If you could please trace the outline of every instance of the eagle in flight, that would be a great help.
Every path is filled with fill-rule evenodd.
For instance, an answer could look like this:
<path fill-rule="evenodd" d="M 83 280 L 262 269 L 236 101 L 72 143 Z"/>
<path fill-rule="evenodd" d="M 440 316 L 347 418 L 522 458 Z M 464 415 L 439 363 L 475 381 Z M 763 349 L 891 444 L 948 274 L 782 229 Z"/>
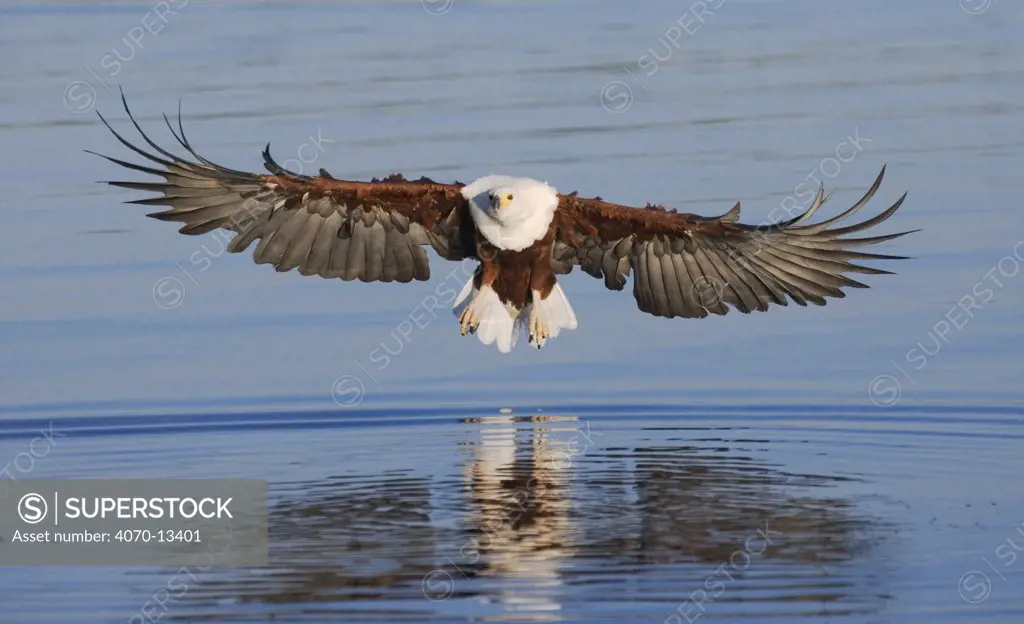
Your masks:
<path fill-rule="evenodd" d="M 649 204 L 641 208 L 559 193 L 545 182 L 492 174 L 467 184 L 405 179 L 400 173 L 369 181 L 338 180 L 322 169 L 313 177 L 283 169 L 270 157 L 269 144 L 262 154 L 268 174 L 257 174 L 221 167 L 196 153 L 184 133 L 179 109 L 177 132 L 165 114 L 164 119 L 179 145 L 195 159 L 190 161 L 162 148 L 147 136 L 132 115 L 122 94 L 126 114 L 152 152 L 130 143 L 100 115 L 100 119 L 124 146 L 160 167 L 147 166 L 96 154 L 125 168 L 163 178 L 160 182 L 109 181 L 114 186 L 160 194 L 128 203 L 169 207 L 147 216 L 183 224 L 179 233 L 197 236 L 220 228 L 236 233 L 227 250 L 238 253 L 259 241 L 253 254 L 256 264 L 271 264 L 278 270 L 345 280 L 400 282 L 430 279 L 427 245 L 446 261 L 476 260 L 480 262 L 453 306 L 463 334 L 475 333 L 481 341 L 508 353 L 524 329 L 531 345 L 540 348 L 561 330 L 577 328 L 576 314 L 555 278 L 578 266 L 613 290 L 622 290 L 633 272 L 633 294 L 639 309 L 654 316 L 695 318 L 726 314 L 731 307 L 743 313 L 768 310 L 774 304 L 824 305 L 829 297 L 844 297 L 843 287 L 867 288 L 846 273 L 887 274 L 891 272 L 850 262 L 854 260 L 892 260 L 906 257 L 856 251 L 912 232 L 850 238 L 888 219 L 900 208 L 906 193 L 884 212 L 854 225 L 832 227 L 860 210 L 878 190 L 885 172 L 884 167 L 863 197 L 840 215 L 812 224 L 807 222 L 827 199 L 821 187 L 810 207 L 797 217 L 770 224 L 741 224 L 739 203 L 720 217 L 703 217 Z"/>

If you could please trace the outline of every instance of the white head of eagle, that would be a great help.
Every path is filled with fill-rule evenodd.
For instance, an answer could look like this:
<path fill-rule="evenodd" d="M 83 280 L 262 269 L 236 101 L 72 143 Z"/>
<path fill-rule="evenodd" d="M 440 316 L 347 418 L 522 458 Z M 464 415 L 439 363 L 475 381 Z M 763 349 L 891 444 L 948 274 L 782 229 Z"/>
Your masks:
<path fill-rule="evenodd" d="M 502 250 L 521 251 L 543 237 L 547 233 L 559 202 L 557 190 L 545 183 L 531 178 L 521 178 L 499 175 L 490 175 L 476 180 L 463 188 L 461 194 L 469 201 L 470 213 L 479 232 L 495 247 Z"/>

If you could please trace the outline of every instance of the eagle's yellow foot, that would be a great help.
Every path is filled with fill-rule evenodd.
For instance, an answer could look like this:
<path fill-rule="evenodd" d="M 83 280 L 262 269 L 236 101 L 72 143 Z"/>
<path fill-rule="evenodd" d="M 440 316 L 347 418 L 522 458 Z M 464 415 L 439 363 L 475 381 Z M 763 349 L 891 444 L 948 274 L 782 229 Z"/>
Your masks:
<path fill-rule="evenodd" d="M 529 343 L 539 349 L 544 346 L 549 335 L 549 332 L 547 320 L 540 315 L 537 306 L 533 306 L 530 311 L 528 328 L 529 332 Z"/>
<path fill-rule="evenodd" d="M 474 314 L 474 301 L 463 310 L 460 316 L 460 332 L 464 337 L 468 333 L 473 333 L 478 329 L 480 322 L 479 314 Z"/>
<path fill-rule="evenodd" d="M 464 336 L 468 333 L 475 333 L 484 319 L 486 303 L 481 294 L 485 294 L 486 290 L 477 293 L 463 311 L 460 315 L 460 333 Z"/>

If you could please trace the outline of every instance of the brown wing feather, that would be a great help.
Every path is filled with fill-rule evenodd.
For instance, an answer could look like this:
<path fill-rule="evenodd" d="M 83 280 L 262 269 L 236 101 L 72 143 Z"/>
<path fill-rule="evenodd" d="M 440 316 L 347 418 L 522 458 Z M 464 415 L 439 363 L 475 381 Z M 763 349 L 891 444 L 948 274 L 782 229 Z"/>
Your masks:
<path fill-rule="evenodd" d="M 708 313 L 725 314 L 731 306 L 745 313 L 767 310 L 771 304 L 786 306 L 789 299 L 800 305 L 824 305 L 828 297 L 844 297 L 843 287 L 867 288 L 865 284 L 847 277 L 845 273 L 886 274 L 891 272 L 849 262 L 856 259 L 875 260 L 903 259 L 903 257 L 852 251 L 856 247 L 884 242 L 911 232 L 864 238 L 845 238 L 884 222 L 898 210 L 906 195 L 882 213 L 860 223 L 840 228 L 828 228 L 862 209 L 878 189 L 885 174 L 884 166 L 869 190 L 855 205 L 834 218 L 812 225 L 803 225 L 827 200 L 822 188 L 808 210 L 795 218 L 774 224 L 755 226 L 739 223 L 740 204 L 719 217 L 702 217 L 648 204 L 644 209 L 577 197 L 576 193 L 561 196 L 555 219 L 556 239 L 552 252 L 552 267 L 556 272 L 567 273 L 576 265 L 595 277 L 603 277 L 608 288 L 621 291 L 631 270 L 634 276 L 634 295 L 641 311 L 664 317 L 705 317 Z"/>
<path fill-rule="evenodd" d="M 245 250 L 256 240 L 261 240 L 254 253 L 255 262 L 272 264 L 281 272 L 297 268 L 301 274 L 348 280 L 409 282 L 429 279 L 428 259 L 422 245 L 431 245 L 441 257 L 451 261 L 475 256 L 468 205 L 460 192 L 461 184 L 442 184 L 426 178 L 410 181 L 398 174 L 367 182 L 336 179 L 322 169 L 316 177 L 306 176 L 285 169 L 272 159 L 268 145 L 262 154 L 269 176 L 224 168 L 196 154 L 185 136 L 179 115 L 177 133 L 165 115 L 165 122 L 179 144 L 197 160 L 188 161 L 160 147 L 147 136 L 132 115 L 122 93 L 122 101 L 130 120 L 153 153 L 126 141 L 100 114 L 100 119 L 124 146 L 160 167 L 144 166 L 97 154 L 123 167 L 164 178 L 164 182 L 107 182 L 115 186 L 158 193 L 157 197 L 128 202 L 144 205 L 169 206 L 167 210 L 147 215 L 156 219 L 181 223 L 180 233 L 194 235 L 222 228 L 236 233 L 227 250 L 236 253 Z"/>

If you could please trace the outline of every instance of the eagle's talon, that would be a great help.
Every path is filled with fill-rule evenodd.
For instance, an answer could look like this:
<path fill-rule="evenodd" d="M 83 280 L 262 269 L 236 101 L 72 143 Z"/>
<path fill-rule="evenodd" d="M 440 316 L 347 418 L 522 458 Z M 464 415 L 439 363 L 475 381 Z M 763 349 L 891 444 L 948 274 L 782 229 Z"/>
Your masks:
<path fill-rule="evenodd" d="M 536 308 L 532 308 L 529 315 L 529 343 L 533 345 L 538 349 L 544 346 L 549 335 L 547 321 L 541 316 Z"/>
<path fill-rule="evenodd" d="M 482 316 L 479 309 L 478 297 L 475 297 L 465 309 L 460 313 L 460 329 L 461 335 L 475 334 L 480 324 Z"/>

